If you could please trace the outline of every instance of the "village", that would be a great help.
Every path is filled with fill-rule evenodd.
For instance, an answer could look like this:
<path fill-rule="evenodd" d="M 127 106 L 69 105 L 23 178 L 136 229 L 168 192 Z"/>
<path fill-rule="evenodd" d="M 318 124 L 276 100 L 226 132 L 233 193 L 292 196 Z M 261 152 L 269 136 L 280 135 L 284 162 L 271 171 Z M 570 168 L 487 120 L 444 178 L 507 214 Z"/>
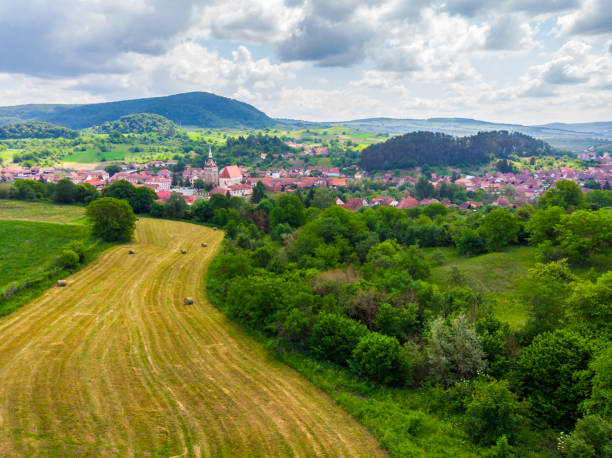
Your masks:
<path fill-rule="evenodd" d="M 152 161 L 144 163 L 118 163 L 119 171 L 111 175 L 106 169 L 86 170 L 69 170 L 52 167 L 10 167 L 0 168 L 0 182 L 10 182 L 21 179 L 26 179 L 54 183 L 66 178 L 77 184 L 86 183 L 99 190 L 119 180 L 124 180 L 138 187 L 144 186 L 152 189 L 157 194 L 159 202 L 166 202 L 172 194 L 180 194 L 189 206 L 196 200 L 218 194 L 241 197 L 248 197 L 257 183 L 262 182 L 268 192 L 282 193 L 313 188 L 345 189 L 366 179 L 383 184 L 387 189 L 417 183 L 418 178 L 412 175 L 396 176 L 390 173 L 371 176 L 363 170 L 351 170 L 351 175 L 341 173 L 338 167 L 309 166 L 304 168 L 269 170 L 249 169 L 235 165 L 229 165 L 219 170 L 211 151 L 203 168 L 188 167 L 178 173 L 172 171 L 178 165 L 178 160 Z M 453 169 L 453 176 L 440 176 L 432 173 L 429 181 L 437 190 L 445 183 L 453 183 L 462 187 L 466 192 L 481 191 L 495 198 L 490 203 L 503 207 L 524 205 L 532 203 L 558 180 L 571 180 L 580 185 L 584 193 L 596 188 L 608 189 L 612 180 L 612 159 L 608 153 L 599 157 L 590 152 L 579 155 L 579 159 L 592 162 L 591 166 L 582 171 L 567 167 L 534 171 L 524 170 L 514 173 L 488 172 L 480 176 L 460 174 L 460 170 Z M 364 196 L 336 199 L 336 204 L 354 211 L 367 206 L 391 206 L 404 209 L 438 202 L 448 207 L 477 208 L 483 203 L 473 199 L 460 203 L 430 198 L 417 200 L 412 194 L 397 198 L 382 194 L 370 199 Z"/>

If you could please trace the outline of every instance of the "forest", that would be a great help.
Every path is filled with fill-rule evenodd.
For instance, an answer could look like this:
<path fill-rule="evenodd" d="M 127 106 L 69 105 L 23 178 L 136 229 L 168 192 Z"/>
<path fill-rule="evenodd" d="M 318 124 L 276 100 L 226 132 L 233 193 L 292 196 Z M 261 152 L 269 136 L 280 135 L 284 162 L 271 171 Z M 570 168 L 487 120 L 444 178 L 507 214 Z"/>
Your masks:
<path fill-rule="evenodd" d="M 360 166 L 369 171 L 397 169 L 407 169 L 419 166 L 470 166 L 484 164 L 494 158 L 506 158 L 512 154 L 523 156 L 531 156 L 551 153 L 551 147 L 545 142 L 517 132 L 510 133 L 506 131 L 492 131 L 464 137 L 454 137 L 443 133 L 425 132 L 416 132 L 394 137 L 382 143 L 372 145 L 363 150 L 360 161 Z"/>
<path fill-rule="evenodd" d="M 30 121 L 11 124 L 0 125 L 0 139 L 21 139 L 34 138 L 38 139 L 49 138 L 64 138 L 73 139 L 79 136 L 79 132 L 75 130 L 45 122 Z"/>
<path fill-rule="evenodd" d="M 94 129 L 99 133 L 109 134 L 112 132 L 118 132 L 122 134 L 140 134 L 155 133 L 162 136 L 173 136 L 176 130 L 176 126 L 173 122 L 162 116 L 149 113 L 138 113 L 123 116 L 116 120 L 106 122 Z"/>

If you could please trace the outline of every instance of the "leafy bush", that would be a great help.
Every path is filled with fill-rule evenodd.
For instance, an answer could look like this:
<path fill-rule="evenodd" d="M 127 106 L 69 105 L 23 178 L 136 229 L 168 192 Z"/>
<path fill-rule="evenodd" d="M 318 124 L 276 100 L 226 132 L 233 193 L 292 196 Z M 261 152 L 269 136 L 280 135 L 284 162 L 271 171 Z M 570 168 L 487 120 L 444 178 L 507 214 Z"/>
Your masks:
<path fill-rule="evenodd" d="M 76 267 L 79 263 L 79 255 L 74 251 L 67 249 L 61 251 L 57 261 L 59 265 L 64 268 L 69 269 Z"/>
<path fill-rule="evenodd" d="M 92 225 L 92 232 L 94 236 L 99 237 L 106 241 L 128 241 L 132 238 L 135 227 L 135 216 L 131 207 L 126 201 L 117 199 L 110 197 L 104 197 L 90 203 L 87 207 L 86 214 Z"/>
<path fill-rule="evenodd" d="M 385 384 L 402 384 L 404 377 L 404 367 L 401 355 L 401 348 L 399 343 L 396 338 L 373 332 L 367 334 L 360 339 L 358 344 L 353 352 L 353 364 L 357 372 L 377 382 Z"/>
<path fill-rule="evenodd" d="M 519 402 L 515 394 L 510 391 L 507 381 L 499 381 L 493 380 L 476 383 L 472 400 L 467 404 L 465 416 L 465 424 L 468 434 L 473 442 L 483 445 L 493 445 L 502 435 L 506 437 L 509 443 L 515 443 L 521 429 L 526 426 L 526 406 Z"/>
<path fill-rule="evenodd" d="M 342 316 L 330 313 L 322 313 L 317 316 L 313 327 L 311 341 L 311 347 L 314 354 L 321 359 L 326 359 L 342 365 L 346 365 L 358 343 L 361 337 L 367 334 L 367 329 L 364 325 Z"/>

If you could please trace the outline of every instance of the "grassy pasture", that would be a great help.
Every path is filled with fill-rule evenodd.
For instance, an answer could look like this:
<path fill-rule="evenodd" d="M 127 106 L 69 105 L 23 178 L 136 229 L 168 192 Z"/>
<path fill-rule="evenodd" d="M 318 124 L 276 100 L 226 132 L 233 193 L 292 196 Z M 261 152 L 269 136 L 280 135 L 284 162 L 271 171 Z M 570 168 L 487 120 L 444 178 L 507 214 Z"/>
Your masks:
<path fill-rule="evenodd" d="M 438 248 L 425 250 L 429 257 L 436 251 L 442 252 L 446 256 L 442 266 L 432 268 L 432 282 L 442 285 L 447 285 L 451 268 L 455 267 L 465 276 L 467 285 L 491 299 L 493 304 L 493 311 L 499 320 L 506 322 L 516 330 L 526 323 L 527 311 L 524 305 L 515 299 L 512 293 L 517 279 L 527 275 L 529 269 L 535 265 L 535 251 L 533 247 L 519 246 L 521 247 L 511 247 L 502 252 L 491 253 L 469 258 L 459 256 L 454 248 Z"/>
<path fill-rule="evenodd" d="M 134 243 L 109 249 L 81 271 L 68 278 L 67 288 L 52 288 L 14 314 L 0 320 L 0 456 L 310 456 L 384 456 L 378 443 L 355 419 L 293 369 L 280 362 L 208 303 L 205 293 L 205 273 L 222 240 L 223 232 L 191 224 L 140 218 Z M 196 304 L 184 307 L 182 298 L 193 297 Z M 128 248 L 134 248 L 136 255 L 127 255 Z M 199 246 L 205 240 L 207 248 Z"/>
<path fill-rule="evenodd" d="M 41 202 L 30 202 L 0 199 L 0 219 L 23 220 L 60 223 L 81 223 L 84 221 L 85 207 L 73 205 L 57 205 Z"/>
<path fill-rule="evenodd" d="M 0 220 L 0 266 L 0 290 L 10 283 L 29 277 L 54 260 L 61 247 L 74 240 L 86 240 L 89 236 L 87 227 L 83 225 L 70 225 L 25 221 Z"/>

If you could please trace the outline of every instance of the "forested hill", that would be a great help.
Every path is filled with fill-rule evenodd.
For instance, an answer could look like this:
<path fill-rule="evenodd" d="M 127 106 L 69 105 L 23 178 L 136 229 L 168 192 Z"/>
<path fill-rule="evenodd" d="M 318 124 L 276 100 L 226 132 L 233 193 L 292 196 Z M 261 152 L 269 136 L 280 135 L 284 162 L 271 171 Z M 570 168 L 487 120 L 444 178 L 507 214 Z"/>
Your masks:
<path fill-rule="evenodd" d="M 149 133 L 167 134 L 175 129 L 176 125 L 168 119 L 160 115 L 148 113 L 137 113 L 123 116 L 114 121 L 109 121 L 104 123 L 95 130 L 101 133 L 109 133 L 115 131 L 123 134 L 134 133 L 138 134 Z"/>
<path fill-rule="evenodd" d="M 480 132 L 476 135 L 463 137 L 455 137 L 441 133 L 425 132 L 415 132 L 392 138 L 382 143 L 372 145 L 362 151 L 361 160 L 361 166 L 366 170 L 384 170 L 400 168 L 402 169 L 425 165 L 435 166 L 440 165 L 465 166 L 481 164 L 489 161 L 491 157 L 506 158 L 511 154 L 530 155 L 551 151 L 551 147 L 545 142 L 517 132 L 511 133 L 504 131 L 493 131 L 491 132 Z"/>
<path fill-rule="evenodd" d="M 151 113 L 160 115 L 178 124 L 185 126 L 212 127 L 236 127 L 263 128 L 274 125 L 275 121 L 251 105 L 231 99 L 204 92 L 193 92 L 168 96 L 83 105 L 28 105 L 9 107 L 0 107 L 0 123 L 30 120 L 49 122 L 75 129 L 97 126 L 109 121 L 114 121 L 124 116 L 137 113 Z"/>
<path fill-rule="evenodd" d="M 0 139 L 42 138 L 57 138 L 61 137 L 68 138 L 76 138 L 79 134 L 79 132 L 68 128 L 44 122 L 28 121 L 30 122 L 24 122 L 4 125 L 0 125 Z"/>

